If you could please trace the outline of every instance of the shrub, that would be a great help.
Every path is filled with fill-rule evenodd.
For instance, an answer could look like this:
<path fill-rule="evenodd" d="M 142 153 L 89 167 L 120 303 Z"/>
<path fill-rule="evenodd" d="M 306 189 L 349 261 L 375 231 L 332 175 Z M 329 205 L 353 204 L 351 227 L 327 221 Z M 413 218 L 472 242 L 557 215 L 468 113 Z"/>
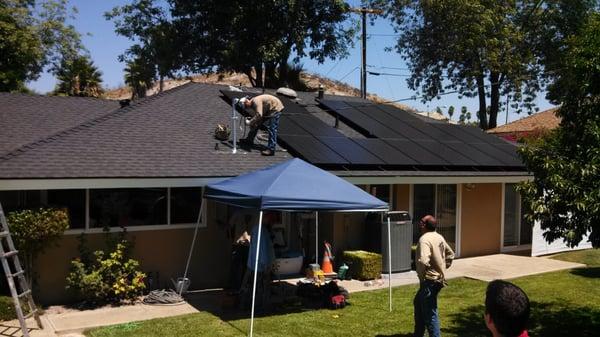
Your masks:
<path fill-rule="evenodd" d="M 128 257 L 131 245 L 127 240 L 123 239 L 107 254 L 101 250 L 95 251 L 90 258 L 85 242 L 85 236 L 80 236 L 80 247 L 81 257 L 71 261 L 71 270 L 67 278 L 67 290 L 73 291 L 78 297 L 94 304 L 99 304 L 109 302 L 113 303 L 118 302 L 135 300 L 145 288 L 144 280 L 146 275 L 139 270 L 139 262 Z"/>
<path fill-rule="evenodd" d="M 31 285 L 33 276 L 32 276 L 34 261 L 39 254 L 43 253 L 45 249 L 55 243 L 69 227 L 69 217 L 67 209 L 45 208 L 41 208 L 36 210 L 25 210 L 10 212 L 7 216 L 7 220 L 16 249 L 20 251 L 20 256 L 23 260 L 24 269 L 28 272 L 28 280 Z"/>
<path fill-rule="evenodd" d="M 358 251 L 343 251 L 343 260 L 349 267 L 349 272 L 352 277 L 361 280 L 367 280 L 379 278 L 382 270 L 382 256 L 379 254 L 360 250 Z"/>

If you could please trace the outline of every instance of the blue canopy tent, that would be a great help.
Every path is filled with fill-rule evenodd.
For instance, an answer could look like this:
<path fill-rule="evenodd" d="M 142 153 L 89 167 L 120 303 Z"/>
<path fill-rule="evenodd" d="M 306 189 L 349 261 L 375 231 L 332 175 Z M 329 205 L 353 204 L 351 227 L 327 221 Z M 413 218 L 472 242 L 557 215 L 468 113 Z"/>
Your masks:
<path fill-rule="evenodd" d="M 250 208 L 260 210 L 255 265 L 254 271 L 258 269 L 262 227 L 263 211 L 267 210 L 286 211 L 315 211 L 317 234 L 318 232 L 318 211 L 337 211 L 388 212 L 388 204 L 378 199 L 345 180 L 312 165 L 300 159 L 295 158 L 285 162 L 209 185 L 205 189 L 204 198 L 242 208 Z M 253 285 L 250 336 L 252 336 L 257 276 L 255 271 Z M 197 232 L 198 226 L 196 227 L 184 276 L 186 277 Z M 391 309 L 391 282 L 390 284 L 390 311 Z M 388 238 L 388 246 L 392 245 Z M 318 233 L 316 241 L 318 246 Z"/>

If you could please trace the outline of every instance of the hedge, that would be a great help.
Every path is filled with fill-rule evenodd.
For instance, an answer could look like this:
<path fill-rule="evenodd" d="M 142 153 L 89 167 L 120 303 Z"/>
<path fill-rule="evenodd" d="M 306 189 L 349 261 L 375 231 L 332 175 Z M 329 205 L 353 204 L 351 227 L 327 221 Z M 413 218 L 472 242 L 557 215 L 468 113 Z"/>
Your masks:
<path fill-rule="evenodd" d="M 382 270 L 382 257 L 380 254 L 359 250 L 357 251 L 344 251 L 342 257 L 343 261 L 349 266 L 348 272 L 351 277 L 360 280 L 368 280 L 380 278 Z"/>

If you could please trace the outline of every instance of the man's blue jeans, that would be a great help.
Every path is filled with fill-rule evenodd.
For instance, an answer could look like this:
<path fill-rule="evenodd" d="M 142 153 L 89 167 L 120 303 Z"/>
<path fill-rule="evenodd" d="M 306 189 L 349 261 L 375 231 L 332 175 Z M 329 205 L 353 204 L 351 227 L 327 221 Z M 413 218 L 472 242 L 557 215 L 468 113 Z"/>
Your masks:
<path fill-rule="evenodd" d="M 275 151 L 277 142 L 277 138 L 279 122 L 281 116 L 281 112 L 278 112 L 269 117 L 265 118 L 262 124 L 266 127 L 268 134 L 268 141 L 267 148 L 270 150 Z M 258 131 L 258 127 L 250 130 L 247 135 L 246 139 L 252 144 L 255 138 Z"/>
<path fill-rule="evenodd" d="M 415 323 L 414 332 L 414 337 L 423 337 L 425 330 L 427 330 L 429 337 L 440 337 L 440 324 L 437 306 L 437 296 L 442 287 L 442 283 L 427 280 L 420 283 L 420 288 L 416 294 L 413 302 L 414 306 L 414 319 Z"/>

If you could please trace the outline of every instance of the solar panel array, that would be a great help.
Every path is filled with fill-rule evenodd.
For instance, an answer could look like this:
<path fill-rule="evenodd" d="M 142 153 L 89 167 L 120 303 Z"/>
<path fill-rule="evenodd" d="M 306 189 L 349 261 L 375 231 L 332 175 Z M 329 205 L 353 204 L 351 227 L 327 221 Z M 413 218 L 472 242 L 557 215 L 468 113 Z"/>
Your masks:
<path fill-rule="evenodd" d="M 412 114 L 392 106 L 329 96 L 319 101 L 322 105 L 334 113 L 346 124 L 363 134 L 367 138 L 349 138 L 308 111 L 304 107 L 289 99 L 280 96 L 285 108 L 280 121 L 278 139 L 288 150 L 314 164 L 321 165 L 350 167 L 355 166 L 377 168 L 399 168 L 406 167 L 426 169 L 430 168 L 451 170 L 476 169 L 523 169 L 523 165 L 516 153 L 516 147 L 476 128 L 442 123 L 428 123 Z M 230 100 L 246 96 L 254 96 L 258 94 L 229 91 L 221 91 Z"/>

